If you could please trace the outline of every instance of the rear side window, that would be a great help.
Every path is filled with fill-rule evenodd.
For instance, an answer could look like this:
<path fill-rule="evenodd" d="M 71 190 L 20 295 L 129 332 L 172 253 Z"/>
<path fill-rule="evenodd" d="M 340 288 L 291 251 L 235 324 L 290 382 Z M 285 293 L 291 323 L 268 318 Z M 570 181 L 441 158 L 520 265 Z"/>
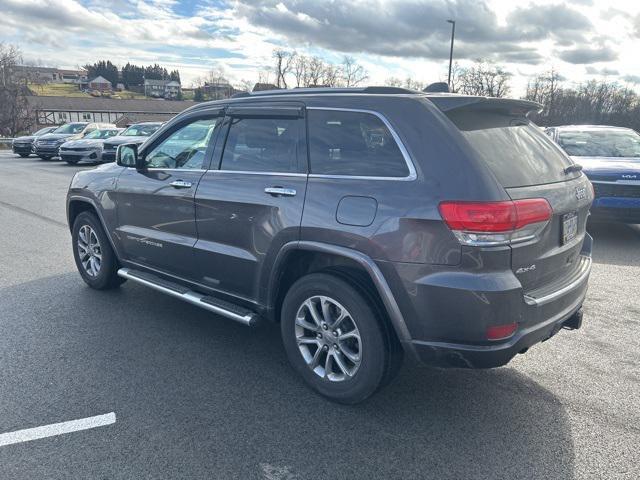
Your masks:
<path fill-rule="evenodd" d="M 408 177 L 409 169 L 402 153 L 390 131 L 381 119 L 371 113 L 333 110 L 310 110 L 308 116 L 309 142 L 311 173 L 317 174 L 379 177 Z"/>
<path fill-rule="evenodd" d="M 284 118 L 233 118 L 229 130 L 222 159 L 221 169 L 236 171 L 294 173 L 299 171 L 298 162 L 298 156 L 299 132 L 302 120 L 298 119 Z"/>
<path fill-rule="evenodd" d="M 480 113 L 461 110 L 448 113 L 448 117 L 453 121 L 476 152 L 487 164 L 503 187 L 515 187 L 551 183 L 565 181 L 580 176 L 579 172 L 565 174 L 564 169 L 572 163 L 543 131 L 524 118 L 485 112 Z"/>

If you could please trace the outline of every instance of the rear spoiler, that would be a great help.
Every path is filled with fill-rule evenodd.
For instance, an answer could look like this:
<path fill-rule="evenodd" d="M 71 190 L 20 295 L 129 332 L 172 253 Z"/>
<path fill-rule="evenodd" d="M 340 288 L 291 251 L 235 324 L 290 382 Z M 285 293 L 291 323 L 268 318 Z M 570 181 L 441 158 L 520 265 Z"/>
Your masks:
<path fill-rule="evenodd" d="M 442 94 L 444 95 L 428 95 L 428 99 L 442 112 L 449 112 L 461 109 L 479 111 L 483 111 L 506 114 L 513 116 L 526 116 L 533 112 L 538 113 L 543 109 L 543 105 L 536 102 L 525 100 L 484 97 Z"/>

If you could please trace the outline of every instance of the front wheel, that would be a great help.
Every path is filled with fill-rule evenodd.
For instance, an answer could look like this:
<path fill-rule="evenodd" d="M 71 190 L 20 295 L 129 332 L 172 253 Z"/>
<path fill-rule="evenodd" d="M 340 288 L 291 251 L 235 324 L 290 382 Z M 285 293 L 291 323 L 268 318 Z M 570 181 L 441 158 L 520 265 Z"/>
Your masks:
<path fill-rule="evenodd" d="M 74 258 L 78 270 L 85 283 L 91 287 L 99 290 L 115 288 L 126 280 L 117 275 L 118 263 L 116 256 L 103 229 L 101 224 L 96 215 L 90 212 L 81 212 L 73 223 L 72 239 Z"/>
<path fill-rule="evenodd" d="M 297 281 L 287 293 L 282 306 L 281 321 L 281 332 L 286 352 L 290 362 L 310 387 L 321 394 L 339 403 L 355 404 L 364 400 L 389 381 L 398 370 L 396 362 L 402 361 L 393 342 L 397 342 L 385 324 L 385 320 L 375 307 L 375 303 L 345 280 L 329 274 L 315 273 L 306 276 Z"/>
<path fill-rule="evenodd" d="M 39 156 L 40 159 L 45 161 L 49 161 L 52 157 L 48 156 Z"/>
<path fill-rule="evenodd" d="M 19 155 L 21 158 L 25 158 L 29 157 L 30 154 L 24 153 L 19 153 Z"/>
<path fill-rule="evenodd" d="M 76 165 L 78 162 L 78 160 L 66 160 L 66 163 L 70 165 Z"/>

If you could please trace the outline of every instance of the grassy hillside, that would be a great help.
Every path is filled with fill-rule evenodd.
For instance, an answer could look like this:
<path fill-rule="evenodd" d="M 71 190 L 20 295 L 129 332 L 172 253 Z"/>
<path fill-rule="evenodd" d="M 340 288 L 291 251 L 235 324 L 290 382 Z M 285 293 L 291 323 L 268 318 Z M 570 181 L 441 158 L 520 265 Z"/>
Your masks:
<path fill-rule="evenodd" d="M 90 95 L 79 90 L 77 85 L 69 84 L 31 84 L 27 87 L 32 91 L 33 94 L 41 96 L 54 96 L 77 97 L 89 97 Z M 144 99 L 145 95 L 129 91 L 123 91 L 121 92 L 115 92 L 111 98 L 134 99 Z"/>

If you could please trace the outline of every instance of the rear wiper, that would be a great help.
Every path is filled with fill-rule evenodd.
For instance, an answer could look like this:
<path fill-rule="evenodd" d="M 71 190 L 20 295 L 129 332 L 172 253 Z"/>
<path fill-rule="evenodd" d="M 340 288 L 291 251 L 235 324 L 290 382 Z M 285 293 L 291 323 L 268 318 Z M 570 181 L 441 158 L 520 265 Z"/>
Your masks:
<path fill-rule="evenodd" d="M 582 170 L 583 169 L 582 165 L 578 164 L 573 164 L 571 165 L 570 165 L 564 169 L 564 173 L 567 174 L 574 172 L 578 172 Z"/>

